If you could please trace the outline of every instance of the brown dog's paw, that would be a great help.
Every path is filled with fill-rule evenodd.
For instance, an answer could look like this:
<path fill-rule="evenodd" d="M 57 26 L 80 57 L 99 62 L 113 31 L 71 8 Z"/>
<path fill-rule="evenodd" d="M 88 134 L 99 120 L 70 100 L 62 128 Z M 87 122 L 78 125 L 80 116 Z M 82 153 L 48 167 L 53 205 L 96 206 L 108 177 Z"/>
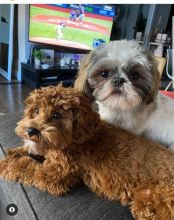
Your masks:
<path fill-rule="evenodd" d="M 136 220 L 156 220 L 156 210 L 153 196 L 154 192 L 152 188 L 148 187 L 146 188 L 137 190 L 137 191 L 134 196 L 134 198 L 131 204 L 131 211 Z"/>
<path fill-rule="evenodd" d="M 7 164 L 7 160 L 5 158 L 4 160 L 0 160 L 0 176 L 3 175 L 5 168 L 6 170 Z"/>
<path fill-rule="evenodd" d="M 12 148 L 7 150 L 7 156 L 14 157 L 19 157 L 24 156 L 28 154 L 28 150 L 24 147 L 15 147 L 17 148 Z"/>
<path fill-rule="evenodd" d="M 29 169 L 31 164 L 33 161 L 33 159 L 28 156 L 22 156 L 18 157 L 19 155 L 17 154 L 18 156 L 15 156 L 14 154 L 11 156 L 7 156 L 7 158 L 3 160 L 0 160 L 0 177 L 4 178 L 4 179 L 12 181 L 16 181 L 21 182 L 21 181 L 24 177 L 24 173 Z"/>

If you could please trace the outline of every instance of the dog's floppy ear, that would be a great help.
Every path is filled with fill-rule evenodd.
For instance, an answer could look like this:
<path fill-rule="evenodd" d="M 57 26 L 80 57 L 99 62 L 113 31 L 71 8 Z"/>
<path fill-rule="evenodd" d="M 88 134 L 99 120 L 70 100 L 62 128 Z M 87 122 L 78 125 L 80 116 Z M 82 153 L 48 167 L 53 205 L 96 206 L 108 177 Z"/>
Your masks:
<path fill-rule="evenodd" d="M 85 55 L 83 59 L 81 60 L 80 64 L 80 68 L 78 72 L 77 79 L 76 79 L 74 87 L 79 91 L 82 92 L 92 101 L 94 100 L 94 96 L 92 95 L 93 91 L 93 90 L 90 85 L 88 81 L 89 76 L 91 67 L 102 57 L 105 56 L 105 49 L 107 48 L 107 44 L 103 43 L 105 44 L 98 45 L 100 46 L 90 52 L 89 54 Z"/>
<path fill-rule="evenodd" d="M 88 53 L 90 54 L 85 55 L 85 57 L 81 60 L 80 67 L 79 71 L 78 72 L 77 78 L 75 82 L 74 87 L 79 91 L 84 93 L 91 101 L 93 100 L 92 89 L 89 84 L 88 81 L 88 70 L 91 64 L 92 52 Z"/>
<path fill-rule="evenodd" d="M 146 55 L 150 64 L 151 68 L 151 73 L 153 78 L 152 83 L 151 89 L 151 93 L 150 95 L 146 97 L 146 104 L 149 104 L 153 102 L 155 97 L 156 97 L 159 90 L 160 82 L 160 74 L 158 70 L 158 64 L 153 55 L 149 52 L 147 52 Z"/>
<path fill-rule="evenodd" d="M 93 111 L 91 105 L 89 101 L 86 97 L 82 96 L 79 100 L 80 100 L 79 105 L 74 106 L 73 109 L 73 141 L 77 143 L 82 143 L 89 139 L 95 132 L 99 124 L 100 120 L 99 114 Z"/>

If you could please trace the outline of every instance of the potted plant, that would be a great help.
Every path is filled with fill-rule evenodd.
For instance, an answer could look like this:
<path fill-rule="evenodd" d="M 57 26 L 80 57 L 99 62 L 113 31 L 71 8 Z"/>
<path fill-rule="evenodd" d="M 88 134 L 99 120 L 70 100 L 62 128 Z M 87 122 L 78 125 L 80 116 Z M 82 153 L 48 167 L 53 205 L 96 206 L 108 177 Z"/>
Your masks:
<path fill-rule="evenodd" d="M 40 66 L 41 62 L 41 60 L 43 56 L 42 52 L 39 50 L 35 49 L 33 53 L 34 58 L 34 62 L 36 66 Z"/>

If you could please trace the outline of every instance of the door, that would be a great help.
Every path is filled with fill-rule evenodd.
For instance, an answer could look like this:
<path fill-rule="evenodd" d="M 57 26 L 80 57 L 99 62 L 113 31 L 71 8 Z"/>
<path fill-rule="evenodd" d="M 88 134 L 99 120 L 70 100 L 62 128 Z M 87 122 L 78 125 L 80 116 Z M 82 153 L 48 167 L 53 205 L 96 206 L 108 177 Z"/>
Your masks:
<path fill-rule="evenodd" d="M 14 5 L 6 4 L 1 4 L 0 7 L 0 74 L 4 76 L 8 81 L 11 81 L 12 71 L 13 52 L 13 30 L 14 12 Z"/>

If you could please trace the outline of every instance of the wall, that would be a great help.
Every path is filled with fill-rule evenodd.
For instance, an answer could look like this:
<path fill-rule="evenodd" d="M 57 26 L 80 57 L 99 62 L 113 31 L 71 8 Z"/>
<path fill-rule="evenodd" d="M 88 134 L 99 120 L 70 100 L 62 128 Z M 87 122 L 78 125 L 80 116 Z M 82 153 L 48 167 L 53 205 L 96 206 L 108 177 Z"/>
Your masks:
<path fill-rule="evenodd" d="M 141 5 L 141 13 L 143 13 L 144 17 L 147 18 L 148 18 L 149 11 L 150 5 L 148 4 L 145 4 Z"/>
<path fill-rule="evenodd" d="M 111 39 L 112 40 L 126 39 L 131 40 L 134 38 L 136 30 L 136 26 L 138 18 L 140 13 L 143 13 L 143 17 L 146 18 L 148 17 L 149 7 L 149 5 L 139 4 L 120 4 L 122 5 L 117 5 L 117 9 L 120 11 L 119 16 L 115 22 L 113 26 L 112 34 Z"/>
<path fill-rule="evenodd" d="M 147 4 L 123 4 L 121 5 L 117 5 L 117 7 L 120 11 L 120 14 L 113 26 L 112 34 L 111 39 L 112 40 L 126 39 L 130 40 L 134 38 L 136 30 L 133 28 L 137 25 L 138 25 L 137 21 L 139 21 L 139 17 L 141 13 L 143 14 L 143 18 L 147 19 L 149 15 L 150 7 L 153 5 Z M 160 5 L 162 4 L 156 4 L 155 7 L 155 11 L 153 21 L 154 21 L 151 27 L 150 28 L 150 34 L 152 34 L 155 28 L 161 29 L 161 28 L 165 30 L 167 25 L 171 8 L 171 4 L 166 4 Z M 141 22 L 139 25 L 141 26 Z"/>
<path fill-rule="evenodd" d="M 129 5 L 128 9 L 127 20 L 125 28 L 125 32 L 124 37 L 125 38 L 128 40 L 132 40 L 134 38 L 135 30 L 136 25 L 138 16 L 139 14 L 140 5 L 138 4 L 132 4 L 130 5 Z"/>
<path fill-rule="evenodd" d="M 127 16 L 128 10 L 128 5 L 122 4 L 118 4 L 116 7 L 118 15 L 118 16 L 114 22 L 113 25 L 111 36 L 111 40 L 118 40 L 123 38 L 124 36 L 125 29 Z"/>
<path fill-rule="evenodd" d="M 1 10 L 0 15 L 0 28 L 1 34 L 0 32 L 1 39 L 0 43 L 5 43 L 3 44 L 8 45 L 8 50 L 7 54 L 8 58 L 8 65 L 6 62 L 7 67 L 4 68 L 4 67 L 0 69 L 2 75 L 10 81 L 11 81 L 12 59 L 13 61 L 13 20 L 14 4 L 3 4 L 5 5 L 0 5 Z M 2 54 L 2 58 L 4 58 Z M 4 51 L 3 53 L 5 53 Z M 6 59 L 7 61 L 7 58 Z"/>
<path fill-rule="evenodd" d="M 149 46 L 149 42 L 152 41 L 154 41 L 154 36 L 156 32 L 157 31 L 161 29 L 165 30 L 167 25 L 171 9 L 171 5 L 167 4 L 162 5 L 158 4 L 154 4 L 150 6 L 150 10 L 147 23 L 144 40 L 143 46 L 146 48 L 150 47 Z"/>
<path fill-rule="evenodd" d="M 161 28 L 164 29 L 166 28 L 170 12 L 171 8 L 171 5 L 167 4 L 163 5 L 158 4 L 157 7 L 155 20 L 154 25 L 154 27 L 161 29 Z"/>
<path fill-rule="evenodd" d="M 18 7 L 18 38 L 19 52 L 18 67 L 18 71 L 17 78 L 20 82 L 21 80 L 21 62 L 27 62 L 25 61 L 29 58 L 30 48 L 30 44 L 28 41 L 28 23 L 29 13 L 29 4 L 19 4 Z"/>

